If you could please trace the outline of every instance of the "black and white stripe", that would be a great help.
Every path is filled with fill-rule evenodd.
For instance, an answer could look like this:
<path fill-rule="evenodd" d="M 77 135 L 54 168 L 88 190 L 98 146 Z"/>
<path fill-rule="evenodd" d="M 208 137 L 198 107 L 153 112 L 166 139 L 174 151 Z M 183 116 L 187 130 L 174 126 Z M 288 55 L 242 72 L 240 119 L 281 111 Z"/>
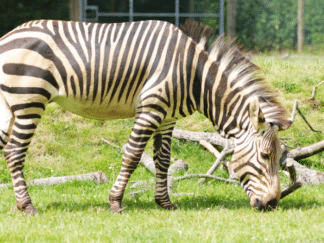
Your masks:
<path fill-rule="evenodd" d="M 235 163 L 239 165 L 236 169 L 250 198 L 256 197 L 265 204 L 265 200 L 278 197 L 275 180 L 277 159 L 279 151 L 269 148 L 278 142 L 273 127 L 281 128 L 290 126 L 284 118 L 284 110 L 274 99 L 261 81 L 255 77 L 253 65 L 245 60 L 234 47 L 221 37 L 214 42 L 210 50 L 206 50 L 211 31 L 206 27 L 201 34 L 197 25 L 186 24 L 181 30 L 169 23 L 160 21 L 148 21 L 108 24 L 40 20 L 26 23 L 18 27 L 0 39 L 0 110 L 2 115 L 0 119 L 0 147 L 5 147 L 4 152 L 12 176 L 18 208 L 32 214 L 36 213 L 28 194 L 22 170 L 27 150 L 33 135 L 47 103 L 54 101 L 66 109 L 81 116 L 99 119 L 114 119 L 135 117 L 135 123 L 123 159 L 121 170 L 109 196 L 112 211 L 120 210 L 124 191 L 130 176 L 137 166 L 142 153 L 150 137 L 154 136 L 154 160 L 156 164 L 156 202 L 165 209 L 176 208 L 169 199 L 167 191 L 167 172 L 170 162 L 170 150 L 172 133 L 176 120 L 190 115 L 195 111 L 199 111 L 209 118 L 221 135 L 236 138 L 240 149 Z M 269 150 L 271 156 L 277 158 L 266 166 L 260 162 L 259 154 Z M 263 120 L 251 113 L 251 98 L 254 105 L 265 116 Z"/>

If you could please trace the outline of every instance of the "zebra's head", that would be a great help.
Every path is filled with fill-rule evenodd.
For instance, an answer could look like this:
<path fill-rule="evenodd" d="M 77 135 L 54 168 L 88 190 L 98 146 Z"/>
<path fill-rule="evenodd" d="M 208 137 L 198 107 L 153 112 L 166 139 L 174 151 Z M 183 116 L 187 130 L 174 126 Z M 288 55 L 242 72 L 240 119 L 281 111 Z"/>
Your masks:
<path fill-rule="evenodd" d="M 200 93 L 197 109 L 204 115 L 209 118 L 220 135 L 226 138 L 235 138 L 235 148 L 232 160 L 231 167 L 240 180 L 242 186 L 249 198 L 251 206 L 259 209 L 272 208 L 276 207 L 281 197 L 279 177 L 279 162 L 282 153 L 280 147 L 277 131 L 286 129 L 291 125 L 291 121 L 286 118 L 286 110 L 277 102 L 276 95 L 258 74 L 259 67 L 243 56 L 236 45 L 222 35 L 215 40 L 208 49 L 208 44 L 212 33 L 209 27 L 205 26 L 201 34 L 201 24 L 193 23 L 189 21 L 182 28 L 183 32 L 192 37 L 197 44 L 197 49 L 206 51 L 205 56 L 198 51 L 204 65 L 197 67 L 197 74 L 200 78 L 200 83 L 191 87 L 201 87 L 192 93 Z"/>
<path fill-rule="evenodd" d="M 275 123 L 267 122 L 266 116 L 262 111 L 257 97 L 253 96 L 248 104 L 248 126 L 246 127 L 247 131 L 241 137 L 236 140 L 236 144 L 232 160 L 232 168 L 236 175 L 237 175 L 244 190 L 250 199 L 250 205 L 260 210 L 267 209 L 276 208 L 281 196 L 279 176 L 279 161 L 282 154 L 277 133 L 278 130 L 286 129 L 287 123 Z"/>

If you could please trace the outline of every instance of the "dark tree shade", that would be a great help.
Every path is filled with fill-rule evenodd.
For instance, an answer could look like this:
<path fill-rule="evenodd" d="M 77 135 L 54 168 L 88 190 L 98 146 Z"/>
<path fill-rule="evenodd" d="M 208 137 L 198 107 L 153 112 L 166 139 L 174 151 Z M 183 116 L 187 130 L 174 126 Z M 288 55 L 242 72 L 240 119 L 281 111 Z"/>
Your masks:
<path fill-rule="evenodd" d="M 1 25 L 0 32 L 0 36 L 2 36 L 14 28 L 25 22 L 32 20 L 39 19 L 54 19 L 69 20 L 69 1 L 65 0 L 10 0 L 5 1 L 1 1 L 0 8 L 0 21 Z"/>

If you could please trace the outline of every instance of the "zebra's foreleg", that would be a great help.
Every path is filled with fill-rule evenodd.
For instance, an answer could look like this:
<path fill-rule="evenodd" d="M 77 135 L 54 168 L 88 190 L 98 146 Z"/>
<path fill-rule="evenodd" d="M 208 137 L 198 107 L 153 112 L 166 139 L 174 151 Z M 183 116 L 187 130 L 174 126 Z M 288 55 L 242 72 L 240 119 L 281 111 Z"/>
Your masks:
<path fill-rule="evenodd" d="M 142 154 L 145 147 L 149 139 L 158 126 L 152 123 L 147 115 L 140 116 L 136 117 L 135 123 L 132 131 L 123 157 L 121 169 L 113 186 L 109 195 L 109 202 L 111 207 L 107 212 L 118 212 L 122 210 L 121 203 L 126 186 L 131 175 L 138 165 Z"/>
<path fill-rule="evenodd" d="M 154 160 L 156 167 L 156 189 L 155 200 L 157 204 L 163 208 L 168 210 L 177 209 L 177 207 L 170 201 L 168 193 L 167 184 L 168 169 L 170 165 L 170 157 L 171 141 L 172 133 L 175 123 L 173 123 L 158 129 L 154 138 Z"/>

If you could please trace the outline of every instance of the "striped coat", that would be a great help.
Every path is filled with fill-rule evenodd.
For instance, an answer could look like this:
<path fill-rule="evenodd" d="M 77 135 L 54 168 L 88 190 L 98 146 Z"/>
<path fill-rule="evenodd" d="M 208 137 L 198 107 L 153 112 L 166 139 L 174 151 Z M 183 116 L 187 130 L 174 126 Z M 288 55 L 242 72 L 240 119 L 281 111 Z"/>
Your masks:
<path fill-rule="evenodd" d="M 208 118 L 223 137 L 236 139 L 237 149 L 233 156 L 233 166 L 241 181 L 242 186 L 251 200 L 251 205 L 260 208 L 271 206 L 275 207 L 280 199 L 280 192 L 278 174 L 278 162 L 280 155 L 279 141 L 275 131 L 289 127 L 290 123 L 285 117 L 285 111 L 275 100 L 273 95 L 255 74 L 254 66 L 239 55 L 237 48 L 222 38 L 218 38 L 207 51 L 207 46 L 211 31 L 206 27 L 201 34 L 198 25 L 189 23 L 181 30 L 169 23 L 160 21 L 147 21 L 112 24 L 105 24 L 40 20 L 26 23 L 18 27 L 0 39 L 0 110 L 3 115 L 0 119 L 0 147 L 4 148 L 4 152 L 12 177 L 18 208 L 30 214 L 37 213 L 29 197 L 22 170 L 27 150 L 38 123 L 48 102 L 55 102 L 71 112 L 86 117 L 105 120 L 135 117 L 135 121 L 123 159 L 121 170 L 111 191 L 109 199 L 112 212 L 121 210 L 121 202 L 129 177 L 137 166 L 142 153 L 150 137 L 154 137 L 154 159 L 156 166 L 156 203 L 166 209 L 174 209 L 167 192 L 167 172 L 170 162 L 170 151 L 172 131 L 177 120 L 198 111 Z"/>

